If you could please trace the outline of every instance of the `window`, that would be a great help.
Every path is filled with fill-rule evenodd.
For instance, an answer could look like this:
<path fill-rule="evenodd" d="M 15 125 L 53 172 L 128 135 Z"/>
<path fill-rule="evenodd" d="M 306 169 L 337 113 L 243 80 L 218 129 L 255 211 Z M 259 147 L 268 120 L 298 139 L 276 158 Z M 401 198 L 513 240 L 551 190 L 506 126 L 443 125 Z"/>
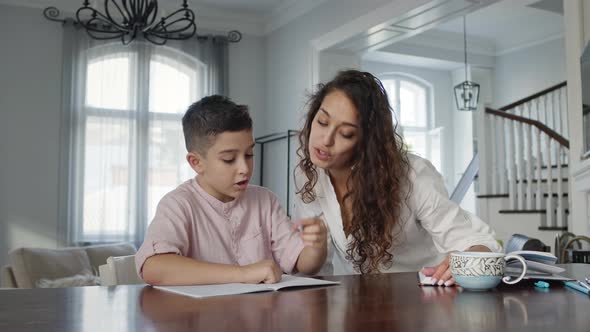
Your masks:
<path fill-rule="evenodd" d="M 147 49 L 107 45 L 93 48 L 88 51 L 86 65 L 82 104 L 76 124 L 77 142 L 76 169 L 83 172 L 76 177 L 75 190 L 84 199 L 79 199 L 75 205 L 78 222 L 75 230 L 77 242 L 90 242 L 132 240 L 141 241 L 144 229 L 154 216 L 157 204 L 164 194 L 194 175 L 185 160 L 185 151 L 181 119 L 188 106 L 204 94 L 204 65 L 195 59 L 173 49 L 162 47 Z"/>
<path fill-rule="evenodd" d="M 388 94 L 389 101 L 394 110 L 392 115 L 394 123 L 398 125 L 398 131 L 403 137 L 409 151 L 429 160 L 441 172 L 441 140 L 442 128 L 434 128 L 432 98 L 433 91 L 430 85 L 418 79 L 406 74 L 388 74 L 382 75 L 381 80 Z"/>

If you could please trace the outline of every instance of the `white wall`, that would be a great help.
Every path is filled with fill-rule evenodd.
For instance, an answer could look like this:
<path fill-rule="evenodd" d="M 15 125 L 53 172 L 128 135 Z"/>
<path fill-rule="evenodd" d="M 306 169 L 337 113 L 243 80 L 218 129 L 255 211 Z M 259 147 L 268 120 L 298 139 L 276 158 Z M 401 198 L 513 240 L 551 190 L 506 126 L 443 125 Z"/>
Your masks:
<path fill-rule="evenodd" d="M 509 53 L 497 56 L 494 71 L 494 80 L 495 84 L 493 104 L 494 107 L 501 107 L 540 91 L 551 86 L 562 82 L 566 80 L 565 58 L 565 40 L 561 38 L 555 40 Z"/>
<path fill-rule="evenodd" d="M 43 19 L 41 11 L 4 6 L 0 6 L 0 105 L 0 221 L 0 264 L 5 263 L 5 255 L 9 249 L 21 244 L 55 247 L 57 242 L 59 144 L 61 89 L 61 25 Z"/>
<path fill-rule="evenodd" d="M 233 43 L 229 45 L 229 73 L 230 78 L 229 91 L 229 95 L 235 102 L 248 105 L 254 122 L 254 136 L 257 137 L 263 134 L 265 126 L 265 111 L 266 87 L 264 83 L 266 75 L 266 38 L 262 37 L 247 35 L 243 35 L 242 40 L 238 43 Z"/>
<path fill-rule="evenodd" d="M 62 63 L 61 24 L 45 20 L 41 10 L 28 8 L 0 5 L 0 98 L 0 264 L 5 264 L 8 250 L 20 246 L 58 247 L 58 177 L 60 145 L 61 73 Z M 250 105 L 255 124 L 255 136 L 263 131 L 266 100 L 264 80 L 266 75 L 266 61 L 265 38 L 245 35 L 241 42 L 230 46 L 229 68 L 230 72 L 230 96 L 237 102 Z"/>
<path fill-rule="evenodd" d="M 590 236 L 590 159 L 582 159 L 584 130 L 590 130 L 582 127 L 582 102 L 581 89 L 580 58 L 584 46 L 590 39 L 590 6 L 587 1 L 573 0 L 564 2 L 564 17 L 566 45 L 566 64 L 568 87 L 568 109 L 570 136 L 570 162 L 569 166 L 570 176 L 570 186 L 569 195 L 571 202 L 571 212 L 569 218 L 568 229 L 575 234 Z"/>
<path fill-rule="evenodd" d="M 361 65 L 362 69 L 370 72 L 377 76 L 388 73 L 404 73 L 412 75 L 421 79 L 432 85 L 433 89 L 434 100 L 433 104 L 434 110 L 434 128 L 443 127 L 443 140 L 441 149 L 442 167 L 440 171 L 445 179 L 445 184 L 450 193 L 454 187 L 455 182 L 454 169 L 454 136 L 453 132 L 462 129 L 453 127 L 453 116 L 452 112 L 454 100 L 452 98 L 453 89 L 450 71 L 429 69 L 371 61 L 363 61 Z"/>
<path fill-rule="evenodd" d="M 361 66 L 361 61 L 360 57 L 356 54 L 346 53 L 342 53 L 331 51 L 322 51 L 320 54 L 320 71 L 319 76 L 320 82 L 325 82 L 329 81 L 336 76 L 339 71 L 349 69 L 359 69 Z"/>
<path fill-rule="evenodd" d="M 266 87 L 264 83 L 266 74 L 266 38 L 262 37 L 243 35 L 242 40 L 238 43 L 232 43 L 229 47 L 229 75 L 230 79 L 229 88 L 229 95 L 235 103 L 248 105 L 253 121 L 253 134 L 254 138 L 264 135 L 264 130 L 266 126 L 265 114 L 266 100 Z M 252 179 L 253 183 L 259 183 L 259 173 L 255 170 L 254 174 Z"/>

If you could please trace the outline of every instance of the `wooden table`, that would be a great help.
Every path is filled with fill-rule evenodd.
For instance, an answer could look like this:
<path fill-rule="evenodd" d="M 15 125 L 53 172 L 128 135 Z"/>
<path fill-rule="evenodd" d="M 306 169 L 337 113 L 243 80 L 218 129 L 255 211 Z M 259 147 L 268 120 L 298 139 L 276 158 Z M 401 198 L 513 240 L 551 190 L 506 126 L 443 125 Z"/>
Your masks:
<path fill-rule="evenodd" d="M 590 331 L 590 297 L 555 283 L 549 290 L 536 289 L 528 282 L 513 286 L 504 285 L 487 292 L 470 292 L 457 287 L 442 288 L 434 287 L 418 287 L 415 272 L 377 275 L 329 277 L 325 279 L 338 280 L 343 284 L 335 286 L 200 299 L 186 297 L 154 289 L 148 286 L 88 287 L 61 289 L 0 290 L 0 331 L 100 331 L 104 332 L 119 331 L 298 331 L 536 331 Z M 590 275 L 590 265 L 576 266 L 583 274 Z"/>

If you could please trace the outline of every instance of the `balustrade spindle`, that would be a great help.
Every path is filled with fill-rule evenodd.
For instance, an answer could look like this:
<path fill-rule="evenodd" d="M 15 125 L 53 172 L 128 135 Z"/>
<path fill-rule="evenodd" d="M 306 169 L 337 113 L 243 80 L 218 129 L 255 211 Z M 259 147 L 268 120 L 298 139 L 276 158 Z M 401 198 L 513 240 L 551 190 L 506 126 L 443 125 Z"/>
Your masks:
<path fill-rule="evenodd" d="M 542 166 L 541 143 L 541 133 L 540 129 L 536 128 L 536 134 L 535 136 L 537 144 L 536 145 L 536 174 L 535 178 L 537 182 L 536 191 L 536 200 L 535 209 L 542 209 L 542 192 L 541 188 L 542 188 L 541 182 L 542 178 Z"/>
<path fill-rule="evenodd" d="M 527 209 L 533 209 L 533 170 L 532 139 L 532 126 L 528 124 L 525 125 L 526 135 L 526 141 L 525 145 L 526 149 L 526 159 L 525 163 L 526 167 L 526 176 L 527 180 L 526 187 L 526 205 Z"/>
<path fill-rule="evenodd" d="M 492 170 L 491 168 L 492 178 L 491 180 L 492 184 L 492 194 L 498 194 L 498 166 L 497 164 L 498 160 L 497 155 L 496 134 L 497 132 L 496 117 L 491 117 L 490 122 L 491 128 L 490 133 L 492 145 L 491 148 L 491 160 Z"/>
<path fill-rule="evenodd" d="M 502 118 L 499 118 L 500 133 L 499 142 L 499 151 L 498 153 L 500 157 L 498 162 L 500 165 L 500 172 L 499 176 L 500 188 L 500 193 L 504 194 L 507 193 L 507 171 L 508 173 L 506 154 L 506 119 Z M 495 144 L 496 140 L 491 143 Z"/>
<path fill-rule="evenodd" d="M 526 176 L 524 156 L 524 135 L 522 122 L 516 122 L 516 137 L 518 141 L 517 145 L 515 146 L 517 159 L 517 176 L 518 180 L 517 193 L 517 206 L 520 211 L 525 208 L 524 194 L 525 192 L 525 180 Z"/>
<path fill-rule="evenodd" d="M 507 152 L 506 156 L 509 181 L 508 180 L 509 188 L 509 197 L 510 209 L 515 210 L 517 205 L 516 202 L 516 183 L 517 179 L 516 172 L 516 153 L 514 131 L 514 120 L 507 120 L 507 124 L 508 141 L 509 143 L 506 150 Z"/>
<path fill-rule="evenodd" d="M 547 141 L 546 147 L 547 163 L 546 168 L 547 172 L 546 193 L 547 191 L 546 212 L 547 224 L 553 227 L 557 226 L 556 225 L 556 221 L 553 215 L 554 208 L 553 191 L 552 153 L 552 140 L 550 137 Z M 541 186 L 541 183 L 537 184 Z"/>
<path fill-rule="evenodd" d="M 563 188 L 563 182 L 562 167 L 561 156 L 562 146 L 557 143 L 557 155 L 560 157 L 557 161 L 557 203 L 556 210 L 557 218 L 556 222 L 559 227 L 567 226 L 564 220 L 565 214 L 565 210 L 563 204 L 563 195 L 564 197 Z"/>

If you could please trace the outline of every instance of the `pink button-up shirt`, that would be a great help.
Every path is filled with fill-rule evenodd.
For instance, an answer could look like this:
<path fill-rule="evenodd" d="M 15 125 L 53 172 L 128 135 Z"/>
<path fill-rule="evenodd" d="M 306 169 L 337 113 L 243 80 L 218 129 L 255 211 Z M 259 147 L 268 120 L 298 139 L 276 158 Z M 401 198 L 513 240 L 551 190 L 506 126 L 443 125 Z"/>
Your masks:
<path fill-rule="evenodd" d="M 304 246 L 299 234 L 293 230 L 293 225 L 280 205 L 275 194 L 266 188 L 250 185 L 242 195 L 233 201 L 224 203 L 207 193 L 194 178 L 185 182 L 162 198 L 159 204 L 154 218 L 148 229 L 143 243 L 135 257 L 137 271 L 142 275 L 142 267 L 146 259 L 156 254 L 173 253 L 206 262 L 240 265 L 247 265 L 266 259 L 273 259 L 285 273 L 291 273 Z"/>

